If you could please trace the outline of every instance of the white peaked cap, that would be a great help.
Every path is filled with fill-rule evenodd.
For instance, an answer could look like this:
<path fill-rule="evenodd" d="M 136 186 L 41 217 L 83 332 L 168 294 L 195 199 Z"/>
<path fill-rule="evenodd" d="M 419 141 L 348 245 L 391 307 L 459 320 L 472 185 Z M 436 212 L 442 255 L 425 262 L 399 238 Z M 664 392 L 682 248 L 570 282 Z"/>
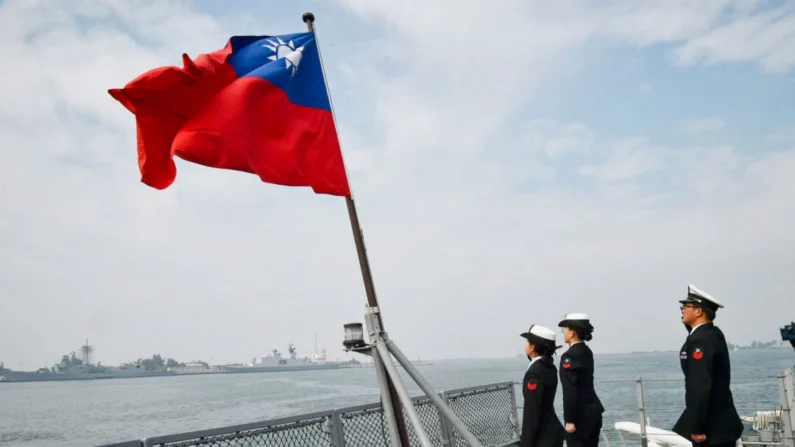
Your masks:
<path fill-rule="evenodd" d="M 529 333 L 533 334 L 539 337 L 543 338 L 552 342 L 555 342 L 556 338 L 556 332 L 548 328 L 541 326 L 537 325 L 533 325 L 530 330 Z"/>
<path fill-rule="evenodd" d="M 556 339 L 556 333 L 550 329 L 542 326 L 536 325 L 532 325 L 528 331 L 519 335 L 535 343 L 549 343 L 554 344 Z"/>
<path fill-rule="evenodd" d="M 563 320 L 559 322 L 558 326 L 561 327 L 573 326 L 585 328 L 590 328 L 590 330 L 593 330 L 592 326 L 590 326 L 590 319 L 588 315 L 584 313 L 570 313 L 566 314 Z"/>
<path fill-rule="evenodd" d="M 705 292 L 699 289 L 692 284 L 688 286 L 688 295 L 686 299 L 679 301 L 683 303 L 690 302 L 704 303 L 705 301 L 713 304 L 709 307 L 725 308 L 723 304 L 712 296 Z"/>

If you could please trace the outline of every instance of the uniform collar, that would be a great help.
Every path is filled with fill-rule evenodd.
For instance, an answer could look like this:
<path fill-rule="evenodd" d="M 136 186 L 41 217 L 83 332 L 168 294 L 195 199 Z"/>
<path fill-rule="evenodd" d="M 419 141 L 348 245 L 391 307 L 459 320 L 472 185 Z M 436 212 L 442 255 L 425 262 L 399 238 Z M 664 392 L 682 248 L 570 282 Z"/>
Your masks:
<path fill-rule="evenodd" d="M 690 334 L 691 336 L 695 331 L 696 329 L 707 324 L 709 324 L 709 322 L 705 322 L 707 323 L 702 323 L 697 325 L 691 329 Z"/>
<path fill-rule="evenodd" d="M 534 363 L 542 358 L 543 357 L 539 355 L 531 360 L 529 365 L 527 369 L 529 370 L 529 369 L 533 364 Z"/>
<path fill-rule="evenodd" d="M 570 347 L 572 347 L 577 344 L 584 343 L 581 339 L 580 341 L 575 342 L 570 344 Z"/>

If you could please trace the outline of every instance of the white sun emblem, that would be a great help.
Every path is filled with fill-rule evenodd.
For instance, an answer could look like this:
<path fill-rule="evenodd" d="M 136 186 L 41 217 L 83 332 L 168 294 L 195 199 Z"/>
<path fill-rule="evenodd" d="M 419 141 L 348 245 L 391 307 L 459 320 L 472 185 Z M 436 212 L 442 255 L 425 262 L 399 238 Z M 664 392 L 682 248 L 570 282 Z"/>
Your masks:
<path fill-rule="evenodd" d="M 268 57 L 269 60 L 276 61 L 283 58 L 285 61 L 286 68 L 291 71 L 293 76 L 295 75 L 303 55 L 303 46 L 296 49 L 292 40 L 286 43 L 276 36 L 275 40 L 268 40 L 267 44 L 263 44 L 262 46 L 269 49 L 274 52 L 274 55 Z"/>

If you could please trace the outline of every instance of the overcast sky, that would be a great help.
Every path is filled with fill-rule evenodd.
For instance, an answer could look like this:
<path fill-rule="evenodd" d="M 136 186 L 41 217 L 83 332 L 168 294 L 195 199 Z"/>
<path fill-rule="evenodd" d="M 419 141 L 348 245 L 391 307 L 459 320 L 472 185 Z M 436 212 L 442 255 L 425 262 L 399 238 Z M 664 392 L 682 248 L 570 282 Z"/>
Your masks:
<path fill-rule="evenodd" d="M 555 327 L 566 312 L 588 312 L 596 329 L 592 346 L 600 353 L 678 349 L 685 335 L 677 306 L 691 282 L 725 303 L 716 320 L 733 343 L 777 339 L 779 326 L 795 317 L 795 3 L 778 1 L 500 1 L 354 0 L 273 2 L 194 0 L 5 0 L 0 2 L 0 331 L 0 358 L 8 367 L 32 369 L 49 364 L 89 339 L 102 363 L 113 364 L 159 353 L 182 360 L 201 359 L 215 363 L 245 361 L 294 342 L 301 354 L 312 355 L 314 334 L 332 359 L 349 357 L 341 352 L 342 324 L 363 319 L 365 296 L 343 198 L 261 183 L 257 176 L 202 167 L 177 160 L 178 174 L 173 186 L 160 192 L 141 184 L 137 165 L 134 116 L 107 94 L 147 70 L 222 48 L 231 35 L 302 32 L 301 13 L 314 11 L 345 156 L 362 223 L 387 330 L 410 358 L 507 357 L 523 348 L 519 334 L 535 323 Z"/>

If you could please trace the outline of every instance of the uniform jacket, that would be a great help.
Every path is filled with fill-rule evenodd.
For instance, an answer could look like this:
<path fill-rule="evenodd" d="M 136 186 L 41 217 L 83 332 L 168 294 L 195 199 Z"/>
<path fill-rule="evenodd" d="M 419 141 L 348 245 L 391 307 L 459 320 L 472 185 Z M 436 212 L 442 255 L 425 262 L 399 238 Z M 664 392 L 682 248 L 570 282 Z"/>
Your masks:
<path fill-rule="evenodd" d="M 681 349 L 680 356 L 681 367 L 685 376 L 686 408 L 673 428 L 674 432 L 691 441 L 691 434 L 703 434 L 707 435 L 706 444 L 727 443 L 734 442 L 741 437 L 744 427 L 734 405 L 730 384 L 731 377 L 729 352 L 724 335 L 720 329 L 710 322 L 697 327 L 690 335 Z"/>
<path fill-rule="evenodd" d="M 558 383 L 557 372 L 551 357 L 542 357 L 532 363 L 525 374 L 522 386 L 524 402 L 522 431 L 520 447 L 556 447 L 561 446 L 566 436 L 565 430 L 557 416 L 553 407 Z"/>
<path fill-rule="evenodd" d="M 594 363 L 592 350 L 583 342 L 573 344 L 561 357 L 560 376 L 563 394 L 564 423 L 575 423 L 576 435 L 584 437 L 596 430 L 601 428 L 602 415 L 605 410 L 594 389 Z"/>

